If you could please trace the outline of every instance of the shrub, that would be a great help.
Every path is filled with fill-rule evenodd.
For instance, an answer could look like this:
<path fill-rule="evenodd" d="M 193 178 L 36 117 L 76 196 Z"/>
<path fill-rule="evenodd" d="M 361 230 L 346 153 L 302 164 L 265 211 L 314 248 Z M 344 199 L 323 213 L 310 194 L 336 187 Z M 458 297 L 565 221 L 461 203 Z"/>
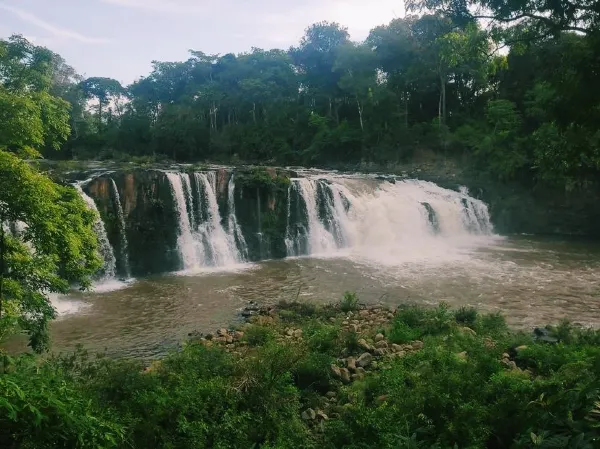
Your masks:
<path fill-rule="evenodd" d="M 354 292 L 345 292 L 342 300 L 340 301 L 339 308 L 344 312 L 356 311 L 359 307 L 359 300 L 357 294 Z"/>
<path fill-rule="evenodd" d="M 474 326 L 477 319 L 478 313 L 476 309 L 469 307 L 462 307 L 453 314 L 457 323 L 467 326 Z"/>
<path fill-rule="evenodd" d="M 273 330 L 267 327 L 256 325 L 249 325 L 245 331 L 244 336 L 245 341 L 247 341 L 249 346 L 263 346 L 268 342 L 274 339 L 275 335 Z"/>

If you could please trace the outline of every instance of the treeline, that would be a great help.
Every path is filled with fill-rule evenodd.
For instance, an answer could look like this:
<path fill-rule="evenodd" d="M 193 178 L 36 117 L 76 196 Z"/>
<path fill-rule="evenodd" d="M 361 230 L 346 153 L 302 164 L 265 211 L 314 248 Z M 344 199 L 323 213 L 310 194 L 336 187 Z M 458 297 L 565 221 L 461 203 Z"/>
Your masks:
<path fill-rule="evenodd" d="M 472 6 L 487 7 L 486 28 L 482 28 L 478 16 L 460 2 L 435 0 L 407 3 L 414 12 L 424 6 L 435 12 L 423 15 L 409 15 L 373 29 L 364 42 L 351 42 L 347 29 L 336 23 L 321 22 L 308 27 L 299 44 L 287 50 L 252 49 L 249 53 L 214 55 L 192 50 L 187 62 L 153 62 L 153 71 L 127 87 L 107 77 L 82 79 L 57 55 L 52 55 L 52 93 L 70 104 L 70 136 L 61 157 L 84 159 L 111 159 L 153 156 L 181 161 L 262 162 L 281 164 L 327 165 L 365 161 L 383 164 L 407 161 L 423 148 L 465 158 L 478 170 L 499 180 L 545 181 L 576 188 L 594 182 L 600 168 L 600 90 L 596 85 L 600 71 L 600 42 L 595 24 L 599 13 L 585 0 L 562 5 L 535 5 L 530 2 L 507 3 L 475 2 Z M 18 36 L 0 43 L 0 69 L 7 80 L 6 68 L 19 59 L 35 65 L 39 49 Z"/>

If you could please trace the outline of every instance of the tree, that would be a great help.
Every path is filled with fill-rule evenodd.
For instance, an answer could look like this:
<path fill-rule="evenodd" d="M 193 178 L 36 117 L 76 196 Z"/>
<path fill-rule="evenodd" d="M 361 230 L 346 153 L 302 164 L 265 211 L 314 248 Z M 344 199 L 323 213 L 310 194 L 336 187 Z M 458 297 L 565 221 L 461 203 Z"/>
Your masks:
<path fill-rule="evenodd" d="M 98 119 L 99 123 L 102 123 L 102 115 L 103 107 L 113 101 L 119 108 L 119 102 L 122 96 L 126 95 L 126 91 L 118 81 L 110 78 L 96 77 L 92 77 L 86 79 L 80 83 L 80 87 L 87 99 L 95 99 L 98 103 Z"/>
<path fill-rule="evenodd" d="M 50 94 L 52 86 L 52 52 L 33 46 L 22 37 L 14 37 L 7 41 L 0 41 L 0 189 L 0 338 L 16 326 L 29 333 L 31 347 L 38 352 L 46 349 L 48 344 L 47 322 L 55 316 L 55 312 L 47 297 L 49 292 L 67 293 L 72 283 L 79 283 L 83 289 L 90 285 L 90 277 L 101 265 L 96 251 L 97 241 L 93 230 L 94 216 L 74 188 L 57 185 L 19 157 L 36 158 L 43 147 L 59 149 L 69 135 L 69 103 Z"/>

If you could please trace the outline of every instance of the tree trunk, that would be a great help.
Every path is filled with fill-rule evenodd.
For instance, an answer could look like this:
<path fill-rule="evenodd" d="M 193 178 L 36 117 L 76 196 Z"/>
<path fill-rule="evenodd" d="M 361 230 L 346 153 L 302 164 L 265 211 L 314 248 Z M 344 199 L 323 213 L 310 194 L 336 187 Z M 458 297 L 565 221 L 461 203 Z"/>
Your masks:
<path fill-rule="evenodd" d="M 405 92 L 404 95 L 405 114 L 405 128 L 408 129 L 408 92 Z"/>
<path fill-rule="evenodd" d="M 361 129 L 364 133 L 363 115 L 363 109 L 358 98 L 356 99 L 360 122 Z"/>

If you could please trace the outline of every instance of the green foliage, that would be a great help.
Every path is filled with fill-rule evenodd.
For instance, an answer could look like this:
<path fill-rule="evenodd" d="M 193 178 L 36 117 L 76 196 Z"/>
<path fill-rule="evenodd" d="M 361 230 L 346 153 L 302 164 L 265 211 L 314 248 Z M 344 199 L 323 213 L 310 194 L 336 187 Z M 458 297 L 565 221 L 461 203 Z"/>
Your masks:
<path fill-rule="evenodd" d="M 200 447 L 270 447 L 427 448 L 488 447 L 503 449 L 518 447 L 597 448 L 600 408 L 598 331 L 585 330 L 564 324 L 551 330 L 565 341 L 554 345 L 536 341 L 525 335 L 499 332 L 501 322 L 497 315 L 473 314 L 471 309 L 452 311 L 442 304 L 439 308 L 400 307 L 386 334 L 389 338 L 398 325 L 422 339 L 424 346 L 401 357 L 383 358 L 379 369 L 369 368 L 366 379 L 346 385 L 331 377 L 331 366 L 342 352 L 353 354 L 356 337 L 341 333 L 340 327 L 322 322 L 331 308 L 315 308 L 308 316 L 295 315 L 302 323 L 303 341 L 286 339 L 276 320 L 267 326 L 255 324 L 244 330 L 250 336 L 263 326 L 271 336 L 237 356 L 222 348 L 190 343 L 144 370 L 139 362 L 88 357 L 84 352 L 40 362 L 27 355 L 15 360 L 5 359 L 0 377 L 0 444 L 4 447 L 160 447 L 177 448 Z M 308 408 L 327 410 L 327 421 L 304 421 L 300 415 Z M 457 333 L 457 317 L 466 317 L 477 329 L 476 335 Z M 502 354 L 509 353 L 517 368 L 505 365 Z M 336 393 L 332 404 L 329 392 Z"/>
<path fill-rule="evenodd" d="M 250 346 L 262 346 L 266 344 L 274 339 L 274 333 L 272 329 L 265 327 L 256 325 L 252 325 L 247 328 L 244 335 L 245 341 L 247 341 Z"/>
<path fill-rule="evenodd" d="M 50 292 L 65 293 L 69 290 L 71 283 L 78 283 L 85 289 L 90 283 L 90 276 L 97 271 L 101 263 L 96 250 L 97 242 L 93 227 L 95 216 L 88 208 L 74 188 L 59 186 L 46 177 L 36 172 L 30 165 L 9 153 L 0 151 L 0 266 L 0 334 L 4 333 L 3 328 L 18 325 L 29 334 L 30 344 L 35 351 L 46 350 L 48 342 L 47 321 L 55 317 L 55 313 L 46 295 Z M 26 226 L 22 232 L 15 234 L 7 232 L 6 222 L 11 223 L 20 222 Z"/>
<path fill-rule="evenodd" d="M 356 292 L 345 292 L 343 297 L 339 304 L 339 309 L 345 312 L 355 311 L 359 309 L 359 300 L 358 296 Z"/>
<path fill-rule="evenodd" d="M 462 324 L 466 326 L 473 326 L 476 322 L 478 315 L 477 309 L 470 307 L 462 307 L 455 311 L 454 316 L 457 323 Z"/>

